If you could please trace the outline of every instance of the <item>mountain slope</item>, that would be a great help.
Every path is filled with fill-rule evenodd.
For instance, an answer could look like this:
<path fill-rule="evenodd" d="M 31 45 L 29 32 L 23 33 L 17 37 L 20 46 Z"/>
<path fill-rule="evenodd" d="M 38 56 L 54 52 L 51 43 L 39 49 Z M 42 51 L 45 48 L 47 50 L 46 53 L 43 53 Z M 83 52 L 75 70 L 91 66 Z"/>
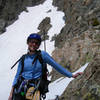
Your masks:
<path fill-rule="evenodd" d="M 0 35 L 0 69 L 0 89 L 3 91 L 0 91 L 0 100 L 7 100 L 7 99 L 9 95 L 13 80 L 14 77 L 17 69 L 17 65 L 13 70 L 10 70 L 11 66 L 18 60 L 21 55 L 26 53 L 27 51 L 27 45 L 26 40 L 29 35 L 30 34 L 35 32 L 39 32 L 38 27 L 41 22 L 47 17 L 49 17 L 51 19 L 51 23 L 52 27 L 53 28 L 49 29 L 48 35 L 51 36 L 48 38 L 50 39 L 46 41 L 48 45 L 47 44 L 47 49 L 48 53 L 51 53 L 54 49 L 54 42 L 50 42 L 53 35 L 53 34 L 58 33 L 59 33 L 62 28 L 64 25 L 64 20 L 63 22 L 62 18 L 64 15 L 64 13 L 56 10 L 56 9 L 53 5 L 52 7 L 52 2 L 51 0 L 47 0 L 47 1 L 42 4 L 44 5 L 41 5 L 33 7 L 29 7 L 27 8 L 28 12 L 23 12 L 19 15 L 19 19 L 13 23 L 13 24 L 8 27 L 7 26 L 7 30 L 4 34 Z M 40 48 L 43 50 L 44 48 L 43 43 Z M 58 25 L 55 24 L 56 20 L 58 23 Z M 51 8 L 51 12 L 48 13 L 48 12 Z"/>
<path fill-rule="evenodd" d="M 65 0 L 57 1 L 59 0 L 54 0 L 53 4 L 59 7 L 58 8 L 58 9 L 64 11 L 65 15 L 64 19 L 66 24 L 64 28 L 61 31 L 59 35 L 57 35 L 55 43 L 56 48 L 53 53 L 53 57 L 61 64 L 67 68 L 72 71 L 74 71 L 82 65 L 88 61 L 90 63 L 82 77 L 75 80 L 69 85 L 61 99 L 62 100 L 99 100 L 100 98 L 99 92 L 100 88 L 100 83 L 98 78 L 100 77 L 99 61 L 100 55 L 100 15 L 99 10 L 100 12 L 100 5 L 99 7 L 100 1 L 98 0 Z M 89 77 L 90 75 L 90 79 Z"/>
<path fill-rule="evenodd" d="M 0 91 L 0 97 L 2 94 L 1 100 L 6 100 L 9 93 L 13 77 L 14 77 L 16 70 L 16 66 L 14 70 L 10 71 L 11 66 L 21 55 L 27 51 L 26 39 L 29 34 L 33 32 L 39 32 L 39 33 L 43 31 L 42 29 L 44 25 L 45 25 L 47 21 L 43 24 L 39 24 L 44 20 L 48 19 L 49 25 L 47 22 L 47 27 L 45 26 L 47 34 L 49 35 L 49 40 L 45 41 L 47 42 L 47 51 L 54 56 L 52 57 L 63 66 L 71 71 L 75 71 L 83 65 L 88 62 L 90 62 L 89 66 L 87 68 L 82 76 L 75 80 L 71 82 L 71 84 L 67 87 L 69 87 L 64 93 L 64 94 L 61 98 L 61 100 L 72 100 L 70 99 L 75 100 L 81 99 L 79 100 L 86 100 L 93 99 L 99 100 L 99 95 L 100 86 L 98 77 L 100 77 L 99 71 L 99 67 L 100 43 L 100 6 L 99 7 L 100 1 L 98 0 L 53 0 L 53 4 L 59 8 L 52 7 L 52 0 L 46 0 L 46 2 L 43 1 L 45 0 L 14 0 L 12 3 L 11 0 L 2 0 L 0 3 L 0 33 L 6 32 L 4 34 L 0 35 L 0 60 L 1 58 L 0 67 L 0 84 L 2 91 L 1 93 Z M 62 76 L 56 74 L 56 71 L 51 72 L 54 74 L 53 80 Z M 36 4 L 40 4 L 39 6 L 32 7 L 26 8 L 26 6 L 32 6 Z M 2 86 L 6 86 L 6 93 Z M 64 13 L 60 11 L 56 11 L 57 9 L 63 11 Z M 42 44 L 41 49 L 45 48 Z M 52 41 L 50 40 L 56 40 L 54 41 L 50 42 Z M 87 89 L 87 85 L 88 87 L 89 85 L 88 90 Z M 73 96 L 71 92 L 75 93 L 73 94 Z M 4 29 L 7 27 L 7 30 Z M 19 20 L 17 20 L 18 18 L 19 16 Z M 6 98 L 5 94 L 7 94 Z M 11 25 L 8 27 L 6 26 Z"/>

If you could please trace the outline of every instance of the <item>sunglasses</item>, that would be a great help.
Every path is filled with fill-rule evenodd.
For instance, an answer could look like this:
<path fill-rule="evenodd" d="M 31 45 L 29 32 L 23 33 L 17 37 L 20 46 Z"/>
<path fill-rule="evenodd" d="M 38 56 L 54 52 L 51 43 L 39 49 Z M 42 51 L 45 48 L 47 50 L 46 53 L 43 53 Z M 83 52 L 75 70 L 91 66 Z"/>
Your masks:
<path fill-rule="evenodd" d="M 40 45 L 40 42 L 32 40 L 29 40 L 29 43 L 36 44 L 36 45 Z"/>

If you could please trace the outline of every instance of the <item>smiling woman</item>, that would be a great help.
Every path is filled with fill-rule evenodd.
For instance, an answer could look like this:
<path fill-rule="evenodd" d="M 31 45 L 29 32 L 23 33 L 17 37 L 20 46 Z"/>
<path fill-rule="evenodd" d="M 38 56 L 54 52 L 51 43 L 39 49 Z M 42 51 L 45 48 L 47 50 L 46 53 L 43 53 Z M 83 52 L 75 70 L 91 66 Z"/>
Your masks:
<path fill-rule="evenodd" d="M 18 20 L 8 27 L 7 26 L 7 31 L 2 35 L 0 35 L 0 57 L 1 61 L 0 62 L 0 66 L 4 66 L 5 67 L 0 67 L 0 79 L 4 79 L 1 81 L 0 82 L 0 89 L 3 91 L 0 91 L 0 100 L 7 100 L 9 95 L 10 88 L 12 81 L 13 78 L 12 78 L 15 73 L 15 70 L 9 71 L 9 70 L 12 65 L 19 57 L 19 55 L 21 55 L 27 51 L 26 49 L 27 47 L 25 43 L 25 40 L 28 35 L 30 35 L 27 33 L 34 32 L 38 32 L 39 30 L 37 28 L 41 22 L 45 17 L 50 17 L 51 21 L 52 27 L 48 33 L 49 37 L 50 36 L 49 40 L 51 40 L 51 37 L 55 34 L 60 33 L 60 31 L 64 26 L 65 25 L 63 20 L 62 19 L 63 15 L 64 17 L 64 13 L 62 11 L 58 11 L 57 8 L 52 5 L 53 0 L 45 0 L 45 1 L 42 5 L 38 5 L 33 7 L 27 7 L 27 12 L 23 11 L 25 12 L 20 13 Z M 54 50 L 53 42 L 47 41 L 46 40 L 47 43 L 46 52 L 47 50 L 50 55 L 53 50 Z M 3 1 L 10 1 L 8 0 L 0 0 Z M 50 10 L 52 11 L 47 13 L 46 12 Z M 39 48 L 43 49 L 41 44 L 41 47 Z M 48 68 L 51 69 L 51 68 L 52 67 Z M 19 9 L 18 7 L 17 10 Z M 4 88 L 5 86 L 5 90 Z M 37 1 L 38 3 L 38 0 Z M 9 84 L 6 84 L 7 83 Z"/>
<path fill-rule="evenodd" d="M 33 54 L 35 51 L 36 53 L 36 51 L 39 47 L 41 43 L 41 39 L 40 35 L 39 35 L 35 33 L 33 34 L 31 34 L 27 39 L 28 49 L 30 54 Z"/>
<path fill-rule="evenodd" d="M 27 100 L 26 96 L 28 89 L 32 88 L 30 87 L 35 87 L 36 89 L 36 90 L 40 91 L 40 98 L 44 98 L 47 96 L 45 95 L 48 91 L 48 84 L 50 83 L 48 79 L 47 81 L 47 77 L 43 77 L 45 76 L 43 75 L 47 76 L 45 75 L 48 74 L 44 72 L 47 72 L 45 68 L 46 66 L 44 65 L 48 64 L 52 66 L 54 68 L 60 73 L 67 77 L 71 78 L 71 77 L 75 78 L 82 73 L 79 73 L 79 72 L 73 75 L 73 74 L 57 63 L 47 52 L 43 51 L 39 52 L 37 49 L 40 47 L 41 41 L 41 36 L 38 34 L 34 33 L 34 34 L 29 35 L 27 39 L 28 50 L 29 50 L 27 54 L 23 56 L 25 57 L 21 59 L 20 59 L 18 67 L 17 72 L 14 79 L 11 92 L 10 93 L 9 99 L 7 100 L 12 100 L 13 97 L 13 100 Z M 34 90 L 33 89 L 32 94 L 34 94 Z"/>

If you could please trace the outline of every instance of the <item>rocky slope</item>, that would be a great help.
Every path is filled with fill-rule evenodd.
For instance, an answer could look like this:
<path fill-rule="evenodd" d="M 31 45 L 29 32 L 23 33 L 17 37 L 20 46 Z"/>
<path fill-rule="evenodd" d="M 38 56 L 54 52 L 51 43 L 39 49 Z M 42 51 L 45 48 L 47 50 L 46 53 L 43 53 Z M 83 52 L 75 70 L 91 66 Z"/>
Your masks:
<path fill-rule="evenodd" d="M 98 0 L 54 0 L 53 4 L 56 6 L 58 6 L 58 10 L 61 10 L 65 12 L 65 16 L 64 19 L 66 23 L 65 27 L 62 30 L 55 40 L 55 45 L 56 49 L 52 53 L 55 60 L 57 61 L 66 68 L 73 72 L 73 71 L 77 70 L 80 66 L 84 65 L 86 62 L 90 62 L 89 66 L 88 66 L 83 75 L 84 76 L 79 77 L 70 83 L 68 87 L 65 91 L 60 100 L 100 100 L 100 84 L 99 80 L 100 76 L 100 5 L 99 7 L 100 1 Z M 55 70 L 57 78 L 60 77 L 58 73 Z M 56 77 L 53 77 L 53 81 L 55 78 Z"/>
<path fill-rule="evenodd" d="M 60 99 L 61 100 L 100 100 L 100 53 L 97 53 L 94 57 L 94 58 L 88 66 L 84 72 L 83 75 L 72 81 L 69 85 L 67 89 L 64 93 Z"/>
<path fill-rule="evenodd" d="M 44 2 L 46 0 L 0 0 L 0 34 L 1 34 L 6 31 L 6 27 L 13 23 L 14 22 L 16 22 L 14 21 L 18 19 L 18 15 L 23 11 L 26 11 L 27 12 L 26 6 L 27 7 L 37 5 Z"/>
<path fill-rule="evenodd" d="M 54 50 L 52 54 L 53 58 L 63 66 L 72 72 L 75 71 L 87 62 L 90 62 L 83 75 L 79 77 L 70 83 L 68 87 L 65 91 L 63 95 L 61 96 L 60 100 L 100 100 L 100 79 L 99 81 L 100 75 L 100 0 L 53 0 L 53 5 L 57 6 L 58 10 L 62 10 L 65 14 L 63 18 L 64 22 L 65 20 L 65 25 L 59 34 L 59 35 L 53 37 L 53 40 L 55 40 L 55 45 L 56 49 Z M 27 11 L 26 7 L 29 6 L 33 6 L 44 2 L 46 0 L 0 0 L 0 34 L 1 34 L 6 31 L 6 27 L 11 24 L 16 20 L 18 19 L 18 15 L 23 11 Z M 43 36 L 45 31 L 46 39 L 48 39 L 48 35 L 47 34 L 49 29 L 52 27 L 50 23 L 50 17 L 46 17 L 40 24 L 38 28 L 41 31 L 38 33 L 42 33 Z M 54 80 L 62 76 L 60 74 L 54 70 L 52 73 L 53 74 L 52 80 Z"/>
<path fill-rule="evenodd" d="M 66 67 L 67 68 L 71 71 L 75 71 L 76 70 L 86 63 L 87 62 L 91 62 L 91 59 L 92 61 L 94 54 L 95 56 L 95 53 L 100 51 L 100 30 L 90 29 L 88 30 L 83 32 L 81 35 L 77 36 L 76 36 L 71 39 L 66 40 L 67 42 L 66 41 L 62 48 L 56 48 L 54 52 L 52 54 L 54 59 L 58 62 L 62 64 L 62 66 Z"/>
<path fill-rule="evenodd" d="M 100 33 L 100 7 L 99 5 L 100 1 L 96 0 L 65 0 L 57 1 L 59 0 L 54 0 L 54 5 L 58 6 L 60 10 L 64 11 L 65 12 L 65 16 L 64 19 L 66 23 L 65 27 L 62 30 L 60 34 L 56 37 L 55 41 L 55 45 L 56 49 L 53 53 L 55 59 L 60 63 L 66 67 L 67 65 L 67 64 L 72 66 L 71 71 L 75 71 L 76 70 L 78 66 L 83 64 L 90 59 L 93 59 L 92 58 L 92 56 L 98 51 L 100 44 L 99 46 L 100 39 L 99 41 Z M 60 51 L 61 53 L 58 54 L 56 53 Z M 87 59 L 88 57 L 89 59 Z M 65 61 L 67 62 L 64 62 Z"/>

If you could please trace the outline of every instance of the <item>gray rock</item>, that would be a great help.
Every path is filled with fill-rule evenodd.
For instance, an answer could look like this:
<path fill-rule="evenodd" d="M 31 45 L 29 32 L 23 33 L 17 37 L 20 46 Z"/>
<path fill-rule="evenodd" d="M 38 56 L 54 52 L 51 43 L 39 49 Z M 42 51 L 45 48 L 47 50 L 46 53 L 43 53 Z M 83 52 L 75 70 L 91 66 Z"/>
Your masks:
<path fill-rule="evenodd" d="M 87 62 L 90 62 L 89 66 L 87 68 L 84 73 L 84 75 L 79 77 L 70 83 L 68 87 L 65 91 L 60 100 L 100 100 L 100 80 L 99 82 L 100 74 L 100 67 L 99 69 L 100 63 L 100 4 L 100 0 L 53 0 L 53 5 L 58 7 L 58 10 L 62 10 L 65 14 L 64 20 L 66 24 L 59 34 L 55 38 L 55 45 L 56 49 L 54 50 L 52 54 L 54 59 L 58 62 L 64 67 L 67 68 L 66 65 L 70 66 L 70 71 L 75 71 Z M 57 73 L 56 73 L 56 77 L 62 77 Z M 55 71 L 51 73 L 55 74 Z M 55 78 L 55 77 L 53 77 L 53 81 Z"/>
<path fill-rule="evenodd" d="M 38 29 L 41 30 L 37 33 L 41 34 L 42 40 L 45 40 L 49 38 L 48 34 L 47 36 L 49 30 L 52 26 L 50 23 L 50 19 L 51 18 L 47 17 L 46 18 L 42 20 L 43 21 L 39 24 Z"/>
<path fill-rule="evenodd" d="M 5 21 L 2 19 L 0 19 L 0 34 L 1 34 L 6 31 L 5 29 L 6 25 Z"/>
<path fill-rule="evenodd" d="M 100 100 L 100 79 L 99 81 L 100 77 L 100 66 L 99 68 L 100 64 L 100 52 L 97 54 L 96 54 L 93 60 L 88 66 L 82 76 L 79 77 L 71 82 L 66 90 L 60 99 L 61 100 Z"/>
<path fill-rule="evenodd" d="M 26 7 L 29 7 L 37 5 L 42 3 L 46 0 L 0 0 L 0 23 L 1 21 L 0 26 L 0 33 L 4 33 L 2 32 L 6 31 L 6 27 L 12 24 L 18 19 L 18 15 L 23 11 L 24 11 L 28 12 L 27 11 Z"/>

